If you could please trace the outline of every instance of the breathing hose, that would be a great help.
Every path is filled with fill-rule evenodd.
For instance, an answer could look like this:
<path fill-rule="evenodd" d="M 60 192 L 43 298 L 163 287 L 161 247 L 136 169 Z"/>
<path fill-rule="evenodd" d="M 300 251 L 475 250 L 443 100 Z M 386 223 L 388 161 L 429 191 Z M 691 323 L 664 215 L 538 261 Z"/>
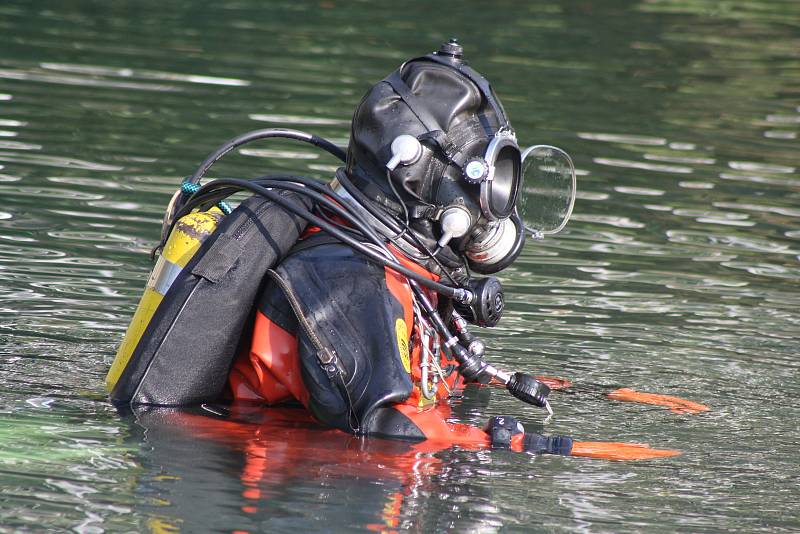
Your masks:
<path fill-rule="evenodd" d="M 301 177 L 286 177 L 278 180 L 273 177 L 262 177 L 252 181 L 252 183 L 264 187 L 287 190 L 306 195 L 319 204 L 351 223 L 353 227 L 375 244 L 385 250 L 388 256 L 392 256 L 390 251 L 381 240 L 380 236 L 357 214 L 347 211 L 342 205 L 335 202 L 326 196 L 331 191 L 320 184 L 313 184 L 318 187 L 310 188 L 302 183 L 296 183 L 296 179 Z M 213 193 L 215 183 L 211 182 L 204 187 L 208 187 L 209 193 Z M 343 226 L 342 230 L 352 230 Z"/>
<path fill-rule="evenodd" d="M 373 249 L 350 236 L 336 226 L 306 210 L 299 207 L 267 188 L 247 180 L 225 178 L 215 180 L 201 187 L 195 195 L 203 194 L 206 190 L 222 186 L 231 186 L 242 190 L 246 190 L 270 200 L 285 209 L 315 225 L 374 261 L 384 266 L 396 271 L 426 287 L 446 297 L 462 302 L 469 303 L 474 297 L 471 292 L 465 289 L 448 286 L 429 279 L 408 268 L 396 261 L 389 259 L 378 253 Z M 183 213 L 188 204 L 179 210 L 179 215 Z M 179 220 L 180 216 L 175 216 L 175 220 Z M 276 186 L 281 183 L 276 182 Z"/>
<path fill-rule="evenodd" d="M 349 222 L 366 237 L 369 237 L 374 244 L 384 249 L 388 255 L 393 256 L 377 232 L 360 214 L 353 210 L 327 186 L 307 177 L 283 175 L 267 175 L 251 181 L 261 186 L 290 190 L 308 196 Z M 206 193 L 199 199 L 192 197 L 184 208 L 186 214 L 198 204 L 208 204 L 212 194 L 214 199 L 223 198 L 236 192 L 234 187 L 217 187 L 213 181 L 202 188 Z M 201 187 L 197 186 L 199 191 Z"/>
<path fill-rule="evenodd" d="M 285 138 L 308 143 L 321 148 L 342 161 L 346 161 L 346 153 L 337 145 L 319 136 L 298 130 L 281 128 L 268 128 L 247 132 L 228 141 L 212 152 L 185 182 L 196 186 L 202 178 L 213 165 L 225 155 L 238 147 L 256 140 L 274 138 Z M 383 213 L 378 214 L 378 210 L 364 202 L 365 198 L 359 198 L 359 202 L 363 204 L 368 211 L 390 229 L 400 233 L 409 229 L 406 224 L 404 228 Z M 435 256 L 413 232 L 408 231 L 416 245 L 424 251 L 440 268 L 445 275 L 456 285 L 454 278 Z M 352 184 L 344 180 L 340 180 L 351 195 L 355 196 L 361 191 L 354 193 Z"/>
<path fill-rule="evenodd" d="M 267 128 L 248 132 L 229 140 L 208 156 L 187 181 L 193 184 L 197 184 L 210 168 L 216 162 L 229 152 L 242 145 L 259 139 L 276 138 L 285 138 L 305 142 L 321 148 L 344 162 L 346 158 L 345 152 L 335 144 L 321 137 L 297 130 L 280 128 Z"/>
<path fill-rule="evenodd" d="M 401 224 L 383 211 L 374 206 L 371 200 L 362 192 L 342 173 L 337 173 L 336 178 L 339 182 L 350 195 L 374 217 L 392 231 L 399 233 L 407 230 L 405 235 L 410 236 L 416 246 L 435 262 L 445 276 L 449 278 L 453 284 L 458 285 L 452 275 L 431 250 L 426 246 L 415 232 L 407 226 L 404 229 Z"/>

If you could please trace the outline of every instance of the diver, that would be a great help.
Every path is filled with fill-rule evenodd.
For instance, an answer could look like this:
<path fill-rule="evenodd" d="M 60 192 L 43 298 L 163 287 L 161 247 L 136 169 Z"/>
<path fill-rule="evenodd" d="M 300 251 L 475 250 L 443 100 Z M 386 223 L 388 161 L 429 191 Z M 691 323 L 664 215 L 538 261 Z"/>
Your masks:
<path fill-rule="evenodd" d="M 488 327 L 497 324 L 504 306 L 502 288 L 495 277 L 477 278 L 503 270 L 517 258 L 525 241 L 525 229 L 514 208 L 521 184 L 521 152 L 502 106 L 486 80 L 465 64 L 459 44 L 447 43 L 436 54 L 409 61 L 369 90 L 354 112 L 346 167 L 338 169 L 331 188 L 384 236 L 399 260 L 431 279 L 471 288 L 475 301 L 467 305 L 420 288 L 416 295 L 407 279 L 372 261 L 325 231 L 303 236 L 271 274 L 258 302 L 252 348 L 235 361 L 229 381 L 234 398 L 276 403 L 291 399 L 302 401 L 318 420 L 347 432 L 422 440 L 448 427 L 440 421 L 433 425 L 427 410 L 463 386 L 465 363 L 445 354 L 455 341 L 442 337 L 424 309 L 426 298 L 453 332 L 462 332 L 462 344 L 476 368 L 466 379 L 490 380 L 481 363 L 482 343 L 468 334 L 467 321 Z M 314 337 L 331 350 L 333 362 L 321 361 Z M 535 382 L 538 404 L 544 406 L 547 386 Z"/>
<path fill-rule="evenodd" d="M 106 381 L 117 405 L 185 405 L 225 401 L 278 405 L 298 401 L 322 424 L 355 434 L 414 440 L 431 440 L 569 455 L 571 439 L 530 434 L 512 417 L 492 417 L 485 430 L 448 422 L 448 399 L 470 382 L 501 385 L 519 399 L 550 411 L 547 385 L 525 373 L 503 371 L 484 361 L 484 344 L 469 331 L 469 325 L 495 327 L 505 307 L 502 286 L 492 275 L 514 263 L 523 248 L 527 230 L 516 206 L 523 183 L 523 155 L 508 117 L 488 81 L 465 62 L 461 46 L 453 39 L 436 52 L 407 61 L 368 91 L 354 112 L 348 152 L 319 137 L 292 130 L 262 130 L 239 136 L 213 153 L 174 196 L 165 219 L 159 261 L 147 285 L 154 302 L 143 300 Z M 346 161 L 328 186 L 306 177 L 270 175 L 254 180 L 218 179 L 201 186 L 200 179 L 217 160 L 244 143 L 271 137 L 287 137 L 315 145 Z M 564 225 L 574 202 L 574 167 L 564 153 L 572 187 L 561 217 Z M 239 190 L 254 194 L 233 210 L 222 200 Z"/>

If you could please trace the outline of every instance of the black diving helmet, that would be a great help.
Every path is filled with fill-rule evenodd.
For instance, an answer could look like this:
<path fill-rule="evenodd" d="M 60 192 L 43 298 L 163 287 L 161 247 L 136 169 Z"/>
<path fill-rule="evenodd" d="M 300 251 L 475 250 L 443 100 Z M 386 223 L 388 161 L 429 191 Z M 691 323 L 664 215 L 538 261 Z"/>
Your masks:
<path fill-rule="evenodd" d="M 409 60 L 371 89 L 362 100 L 354 114 L 345 172 L 350 180 L 368 197 L 396 215 L 408 217 L 411 229 L 431 241 L 440 257 L 465 257 L 471 269 L 484 274 L 498 272 L 512 263 L 520 253 L 525 240 L 525 226 L 517 210 L 517 201 L 523 186 L 525 165 L 514 131 L 499 100 L 487 80 L 465 63 L 461 46 L 452 40 L 435 53 Z"/>

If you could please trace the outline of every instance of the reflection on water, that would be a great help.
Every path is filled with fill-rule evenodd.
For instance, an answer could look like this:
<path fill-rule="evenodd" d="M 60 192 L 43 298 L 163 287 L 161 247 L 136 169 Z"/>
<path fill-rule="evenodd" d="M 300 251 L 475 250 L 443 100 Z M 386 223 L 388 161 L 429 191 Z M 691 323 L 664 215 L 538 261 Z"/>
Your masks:
<path fill-rule="evenodd" d="M 12 0 L 0 6 L 0 201 L 0 524 L 9 530 L 35 528 L 89 532 L 159 529 L 277 531 L 379 530 L 692 532 L 796 530 L 798 351 L 800 248 L 797 140 L 800 127 L 800 4 L 778 0 L 743 4 L 669 0 L 500 4 L 487 12 L 483 4 L 439 12 L 414 1 L 388 16 L 381 6 L 248 1 L 218 4 L 84 1 L 48 5 Z M 572 221 L 560 235 L 529 244 L 516 266 L 502 273 L 510 308 L 499 329 L 485 333 L 494 359 L 504 366 L 570 378 L 575 386 L 552 397 L 557 416 L 545 431 L 584 439 L 637 441 L 685 452 L 677 458 L 632 464 L 460 450 L 416 452 L 403 445 L 327 437 L 323 430 L 251 422 L 220 440 L 203 433 L 202 425 L 172 428 L 159 417 L 121 417 L 105 400 L 102 381 L 150 270 L 148 253 L 158 236 L 163 208 L 178 182 L 222 141 L 246 130 L 277 124 L 308 130 L 345 144 L 350 113 L 367 87 L 408 57 L 427 51 L 452 34 L 461 36 L 471 63 L 493 80 L 523 143 L 563 146 L 576 160 L 579 189 Z M 337 162 L 292 143 L 250 146 L 218 168 L 223 175 L 248 177 L 275 171 L 329 177 Z M 491 414 L 516 414 L 533 427 L 542 415 L 499 392 L 471 391 L 457 408 L 459 420 L 480 425 Z M 679 395 L 711 405 L 712 412 L 697 416 L 676 415 L 660 408 L 610 401 L 605 394 L 617 387 Z"/>

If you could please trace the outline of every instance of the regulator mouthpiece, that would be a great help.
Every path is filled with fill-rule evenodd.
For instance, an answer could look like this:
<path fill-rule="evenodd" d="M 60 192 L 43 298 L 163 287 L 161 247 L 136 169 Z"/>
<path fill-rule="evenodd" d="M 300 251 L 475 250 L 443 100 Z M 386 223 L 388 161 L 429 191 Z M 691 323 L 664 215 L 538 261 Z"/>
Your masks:
<path fill-rule="evenodd" d="M 480 279 L 474 279 L 469 282 L 469 288 L 474 296 L 473 300 L 467 304 L 454 302 L 454 308 L 467 322 L 482 327 L 493 327 L 497 325 L 502 316 L 505 304 L 502 286 L 498 279 L 493 276 Z"/>
<path fill-rule="evenodd" d="M 444 345 L 449 349 L 459 365 L 458 371 L 467 382 L 473 381 L 484 384 L 489 383 L 493 379 L 505 384 L 508 391 L 515 397 L 522 401 L 547 410 L 549 416 L 545 419 L 547 423 L 554 414 L 548 400 L 550 387 L 530 375 L 519 372 L 510 374 L 494 367 L 483 360 L 481 354 L 477 354 L 465 348 L 458 340 L 454 337 Z M 462 322 L 459 328 L 459 339 L 469 342 L 472 336 L 467 333 Z M 456 311 L 456 323 L 463 321 Z"/>
<path fill-rule="evenodd" d="M 512 219 L 508 218 L 476 229 L 473 234 L 465 252 L 467 256 L 473 263 L 490 266 L 498 263 L 510 255 L 516 244 L 518 231 Z"/>

